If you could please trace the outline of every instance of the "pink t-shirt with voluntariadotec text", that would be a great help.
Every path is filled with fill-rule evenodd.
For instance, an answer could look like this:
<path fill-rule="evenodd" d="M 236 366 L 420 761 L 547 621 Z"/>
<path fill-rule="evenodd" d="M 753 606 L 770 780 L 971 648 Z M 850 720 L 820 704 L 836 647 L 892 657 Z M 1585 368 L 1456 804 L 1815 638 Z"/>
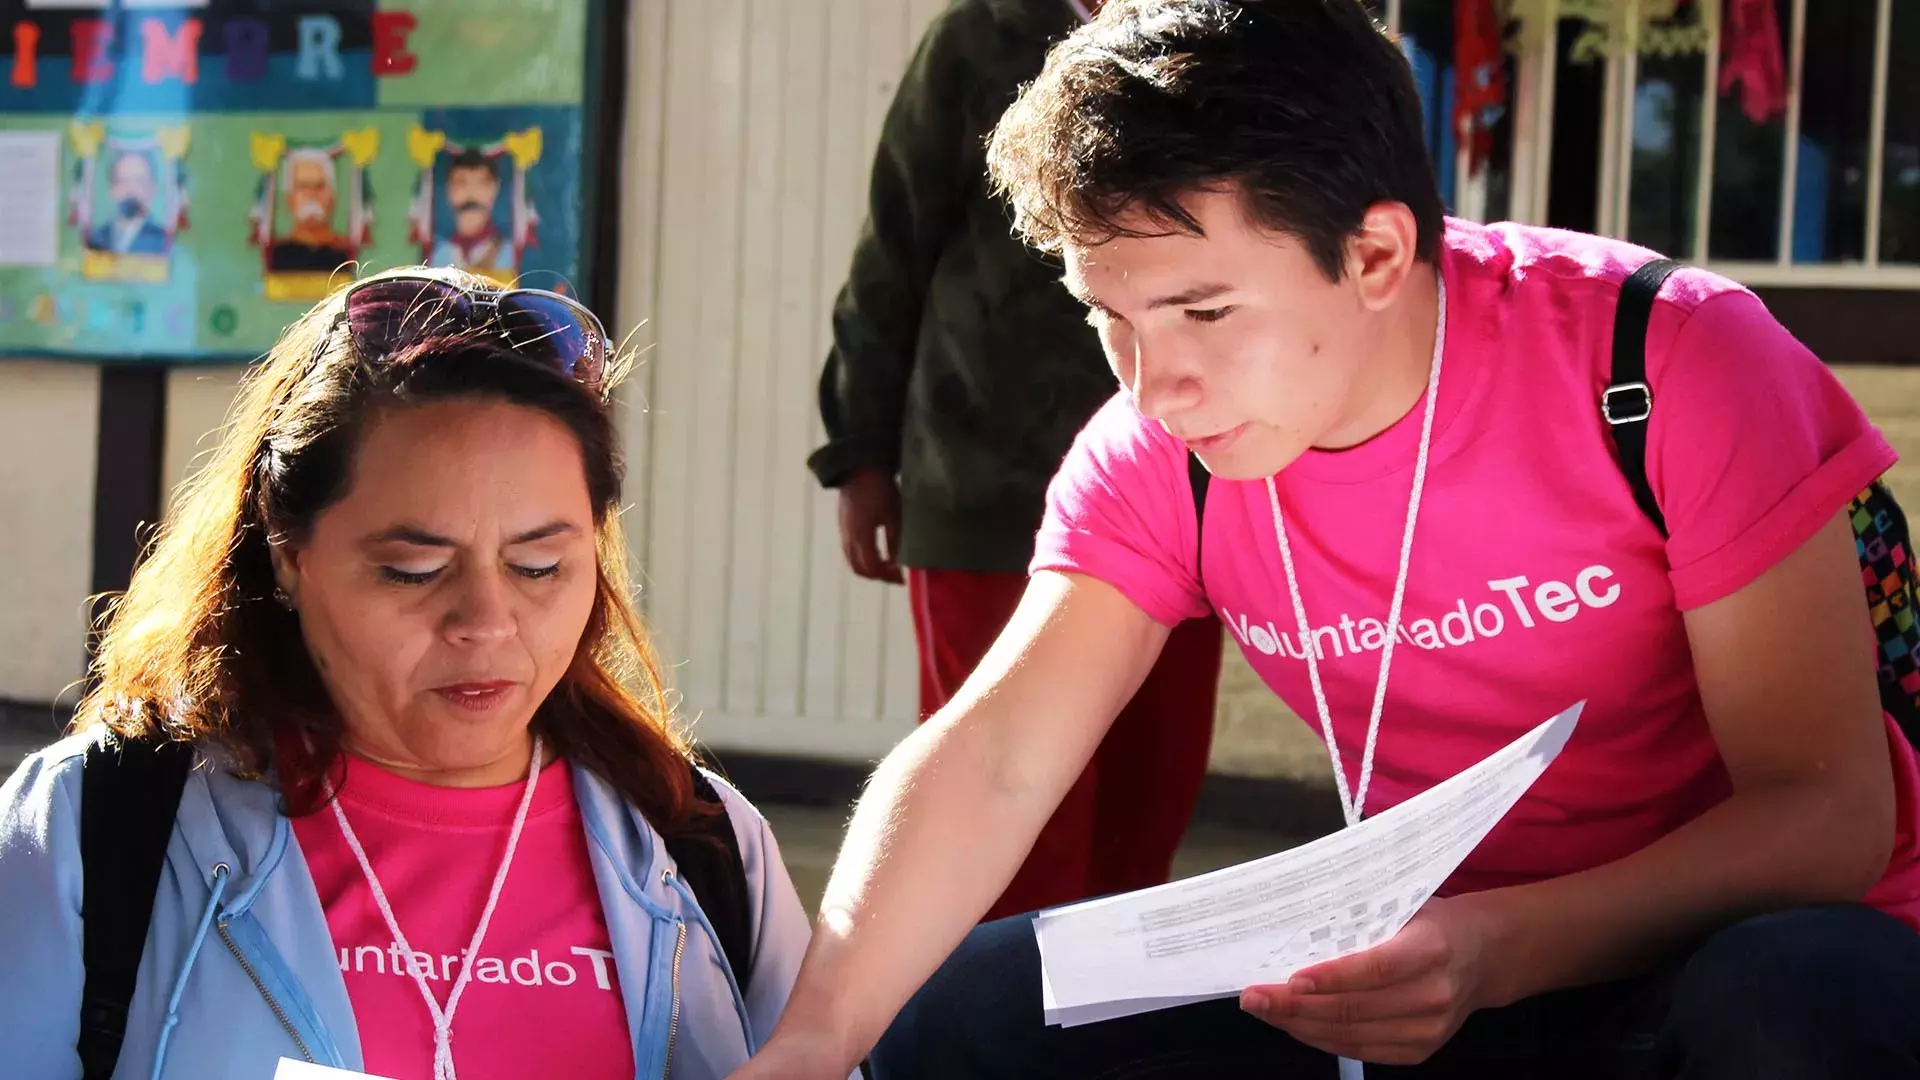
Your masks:
<path fill-rule="evenodd" d="M 1366 811 L 1375 814 L 1459 772 L 1580 699 L 1588 702 L 1566 750 L 1448 883 L 1459 892 L 1529 882 L 1598 866 L 1635 852 L 1726 798 L 1731 786 L 1704 715 L 1681 613 L 1735 593 L 1803 543 L 1896 460 L 1894 452 L 1822 363 L 1778 325 L 1749 291 L 1704 271 L 1684 269 L 1668 282 L 1650 322 L 1646 357 L 1656 405 L 1649 428 L 1648 475 L 1671 532 L 1666 541 L 1639 508 L 1617 462 L 1597 403 L 1609 380 L 1613 316 L 1622 280 L 1652 253 L 1619 242 L 1550 230 L 1449 221 L 1441 262 L 1447 305 L 1445 350 L 1429 466 Z M 1213 481 L 1205 507 L 1206 545 L 1199 561 L 1185 447 L 1118 396 L 1089 423 L 1054 481 L 1032 568 L 1083 573 L 1112 584 L 1162 623 L 1217 612 L 1265 682 L 1301 716 L 1317 715 L 1304 656 L 1314 648 L 1350 785 L 1357 777 L 1391 600 L 1424 403 L 1370 442 L 1339 452 L 1310 451 L 1276 478 L 1309 628 L 1304 638 L 1293 614 L 1264 483 Z M 1867 900 L 1920 928 L 1915 753 L 1889 720 L 1898 805 L 1897 840 L 1886 875 Z M 1792 664 L 1794 657 L 1754 656 L 1755 665 Z"/>
<path fill-rule="evenodd" d="M 318 889 L 357 1024 L 367 1072 L 397 1080 L 432 1080 L 434 1049 L 433 1021 L 408 970 L 418 967 L 439 1004 L 446 1005 L 503 854 L 525 782 L 484 789 L 441 788 L 414 782 L 357 759 L 352 760 L 339 799 L 415 955 L 399 949 L 330 807 L 294 820 L 294 831 Z M 618 977 L 644 977 L 644 972 L 616 972 L 568 765 L 557 760 L 543 767 L 512 864 L 452 1025 L 454 1062 L 462 1080 L 546 1076 L 604 1080 L 632 1080 L 631 1040 Z"/>

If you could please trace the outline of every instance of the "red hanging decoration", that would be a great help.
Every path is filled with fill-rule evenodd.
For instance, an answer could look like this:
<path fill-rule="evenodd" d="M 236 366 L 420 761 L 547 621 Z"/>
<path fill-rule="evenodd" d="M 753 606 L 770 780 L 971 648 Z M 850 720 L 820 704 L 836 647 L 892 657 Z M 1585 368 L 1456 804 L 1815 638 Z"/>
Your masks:
<path fill-rule="evenodd" d="M 1741 103 L 1744 114 L 1755 124 L 1763 124 L 1787 110 L 1788 94 L 1781 38 L 1774 0 L 1729 0 L 1723 39 L 1724 47 L 1718 92 L 1723 96 L 1730 94 L 1736 82 L 1742 83 Z"/>
<path fill-rule="evenodd" d="M 1471 172 L 1477 172 L 1492 152 L 1492 128 L 1506 108 L 1507 86 L 1501 28 L 1494 0 L 1457 0 L 1454 7 L 1455 99 L 1452 121 L 1456 138 L 1467 151 Z"/>

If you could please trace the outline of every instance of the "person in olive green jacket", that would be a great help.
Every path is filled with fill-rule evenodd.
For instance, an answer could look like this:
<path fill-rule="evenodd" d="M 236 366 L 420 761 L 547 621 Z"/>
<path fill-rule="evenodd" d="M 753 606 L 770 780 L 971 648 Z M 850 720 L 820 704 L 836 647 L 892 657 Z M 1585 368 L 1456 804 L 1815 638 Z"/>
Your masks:
<path fill-rule="evenodd" d="M 1048 483 L 1080 428 L 1117 388 L 1082 308 L 1060 284 L 1061 265 L 1024 247 L 1012 232 L 1010 210 L 989 193 L 985 170 L 985 138 L 1021 86 L 1039 73 L 1047 48 L 1091 14 L 1078 0 L 955 0 L 926 28 L 884 122 L 871 176 L 869 211 L 833 313 L 833 345 L 820 382 L 820 409 L 829 441 L 810 457 L 809 466 L 824 486 L 838 489 L 842 547 L 856 575 L 909 587 L 919 652 L 921 717 L 929 718 L 953 696 L 1011 616 L 1024 588 Z M 1216 619 L 1183 624 L 1033 848 L 1022 869 L 987 918 L 1166 881 L 1204 776 L 1223 640 Z"/>

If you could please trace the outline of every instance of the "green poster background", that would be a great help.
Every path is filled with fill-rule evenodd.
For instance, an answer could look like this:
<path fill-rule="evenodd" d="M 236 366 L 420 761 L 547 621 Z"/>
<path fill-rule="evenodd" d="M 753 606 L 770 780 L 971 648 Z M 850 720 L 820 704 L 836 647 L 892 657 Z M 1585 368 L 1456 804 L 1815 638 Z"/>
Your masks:
<path fill-rule="evenodd" d="M 599 19 L 590 0 L 386 0 L 381 11 L 412 11 L 418 20 L 406 43 L 418 66 L 404 77 L 372 78 L 367 60 L 342 50 L 348 77 L 370 83 L 371 108 L 253 111 L 235 107 L 154 112 L 135 100 L 126 111 L 7 111 L 8 96 L 0 92 L 0 132 L 62 132 L 57 264 L 49 267 L 0 266 L 0 355 L 176 362 L 246 360 L 260 355 L 313 300 L 273 300 L 266 295 L 262 249 L 249 241 L 249 219 L 263 174 L 254 161 L 255 134 L 283 135 L 288 147 L 333 143 L 345 132 L 377 132 L 378 150 L 364 168 L 374 216 L 367 243 L 358 251 L 360 273 L 422 262 L 421 246 L 410 239 L 408 217 L 421 169 L 409 152 L 409 135 L 418 127 L 446 132 L 450 140 L 468 146 L 538 126 L 542 152 L 527 174 L 538 238 L 518 266 L 527 285 L 581 292 L 591 260 L 588 195 L 595 113 L 587 88 L 598 75 L 592 41 Z M 188 225 L 174 235 L 163 282 L 89 280 L 83 235 L 66 221 L 76 150 L 65 134 L 74 121 L 103 124 L 107 134 L 140 137 L 160 128 L 187 129 Z M 293 57 L 277 58 L 263 98 L 284 97 Z M 338 223 L 347 221 L 350 170 L 338 167 Z M 69 59 L 43 56 L 42 72 L 64 79 Z M 96 187 L 107 186 L 108 154 L 96 157 Z M 94 198 L 96 224 L 109 212 L 103 192 Z M 221 59 L 202 53 L 202 80 Z M 275 218 L 284 227 L 286 211 L 276 197 Z M 343 270 L 331 276 L 338 285 L 351 279 Z M 502 206 L 513 185 L 502 182 Z"/>

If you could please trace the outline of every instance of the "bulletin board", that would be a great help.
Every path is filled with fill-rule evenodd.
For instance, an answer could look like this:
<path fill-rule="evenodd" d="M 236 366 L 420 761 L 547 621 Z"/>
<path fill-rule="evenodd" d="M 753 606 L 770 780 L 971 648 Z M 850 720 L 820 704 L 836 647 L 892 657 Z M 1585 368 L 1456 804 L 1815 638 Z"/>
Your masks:
<path fill-rule="evenodd" d="M 0 103 L 0 355 L 172 363 L 246 361 L 263 353 L 290 322 L 328 292 L 362 274 L 407 264 L 460 265 L 496 280 L 587 296 L 595 254 L 600 83 L 608 63 L 604 0 L 94 0 L 0 0 Z"/>

